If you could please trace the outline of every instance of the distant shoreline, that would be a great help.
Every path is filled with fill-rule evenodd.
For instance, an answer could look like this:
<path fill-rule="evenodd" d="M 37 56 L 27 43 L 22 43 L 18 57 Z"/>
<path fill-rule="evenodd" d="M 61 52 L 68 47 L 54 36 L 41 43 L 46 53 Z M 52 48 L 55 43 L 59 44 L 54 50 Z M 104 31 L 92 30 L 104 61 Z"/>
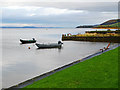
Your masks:
<path fill-rule="evenodd" d="M 97 28 L 91 28 L 94 29 L 120 29 L 120 28 L 112 28 L 106 27 L 108 28 L 99 27 Z"/>
<path fill-rule="evenodd" d="M 0 27 L 1 28 L 67 28 L 65 27 Z"/>

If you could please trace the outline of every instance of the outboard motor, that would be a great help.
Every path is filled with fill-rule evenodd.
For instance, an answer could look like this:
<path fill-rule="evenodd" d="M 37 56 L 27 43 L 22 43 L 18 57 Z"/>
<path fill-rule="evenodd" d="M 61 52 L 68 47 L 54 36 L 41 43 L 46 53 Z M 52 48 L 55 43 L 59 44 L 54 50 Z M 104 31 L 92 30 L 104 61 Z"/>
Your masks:
<path fill-rule="evenodd" d="M 60 41 L 58 41 L 58 44 L 64 44 Z"/>
<path fill-rule="evenodd" d="M 35 38 L 31 38 L 34 40 L 35 40 Z"/>

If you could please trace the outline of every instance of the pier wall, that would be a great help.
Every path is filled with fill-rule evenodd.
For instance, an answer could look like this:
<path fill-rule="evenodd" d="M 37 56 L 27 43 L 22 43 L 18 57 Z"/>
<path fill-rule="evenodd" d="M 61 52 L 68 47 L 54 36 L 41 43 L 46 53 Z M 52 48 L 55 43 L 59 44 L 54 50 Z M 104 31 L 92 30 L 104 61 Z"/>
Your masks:
<path fill-rule="evenodd" d="M 62 40 L 64 41 L 67 40 L 80 41 L 84 41 L 97 42 L 109 42 L 120 43 L 120 36 L 107 36 L 103 37 L 91 36 L 62 36 Z"/>

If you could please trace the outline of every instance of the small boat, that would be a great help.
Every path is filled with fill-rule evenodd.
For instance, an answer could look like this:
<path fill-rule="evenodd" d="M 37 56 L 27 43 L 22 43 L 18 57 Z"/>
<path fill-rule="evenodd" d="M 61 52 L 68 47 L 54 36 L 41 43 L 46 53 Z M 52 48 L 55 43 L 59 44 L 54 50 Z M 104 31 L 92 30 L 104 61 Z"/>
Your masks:
<path fill-rule="evenodd" d="M 109 49 L 109 47 L 111 43 L 109 43 L 107 47 L 105 47 L 102 49 L 99 50 L 102 51 L 102 52 L 108 49 Z"/>
<path fill-rule="evenodd" d="M 33 40 L 24 40 L 20 39 L 20 41 L 23 43 L 21 44 L 30 43 L 35 43 L 36 41 L 33 37 Z"/>
<path fill-rule="evenodd" d="M 60 41 L 58 41 L 58 43 L 45 44 L 40 44 L 36 43 L 35 45 L 39 48 L 61 48 L 61 47 L 63 43 Z"/>

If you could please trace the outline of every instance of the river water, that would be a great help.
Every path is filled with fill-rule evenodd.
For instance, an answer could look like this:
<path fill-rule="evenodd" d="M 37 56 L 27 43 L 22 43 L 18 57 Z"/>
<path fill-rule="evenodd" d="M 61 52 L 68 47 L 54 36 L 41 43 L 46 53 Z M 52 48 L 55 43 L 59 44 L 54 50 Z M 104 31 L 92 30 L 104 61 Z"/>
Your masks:
<path fill-rule="evenodd" d="M 75 41 L 63 41 L 63 47 L 60 49 L 36 49 L 38 48 L 34 45 L 36 44 L 20 44 L 19 38 L 26 39 L 31 39 L 34 37 L 37 41 L 39 43 L 57 43 L 57 41 L 61 40 L 62 33 L 63 34 L 68 33 L 75 34 L 79 33 L 83 33 L 87 30 L 93 30 L 91 29 L 82 28 L 74 29 L 70 28 L 48 29 L 34 28 L 36 29 L 13 28 L 11 29 L 2 29 L 2 60 L 0 63 L 1 66 L 2 64 L 2 83 L 2 88 L 5 88 L 10 87 L 24 81 L 39 75 L 52 70 L 59 67 L 74 61 L 85 57 L 98 51 L 99 51 L 100 48 L 106 47 L 108 43 L 96 42 Z M 27 48 L 30 47 L 30 49 Z"/>

